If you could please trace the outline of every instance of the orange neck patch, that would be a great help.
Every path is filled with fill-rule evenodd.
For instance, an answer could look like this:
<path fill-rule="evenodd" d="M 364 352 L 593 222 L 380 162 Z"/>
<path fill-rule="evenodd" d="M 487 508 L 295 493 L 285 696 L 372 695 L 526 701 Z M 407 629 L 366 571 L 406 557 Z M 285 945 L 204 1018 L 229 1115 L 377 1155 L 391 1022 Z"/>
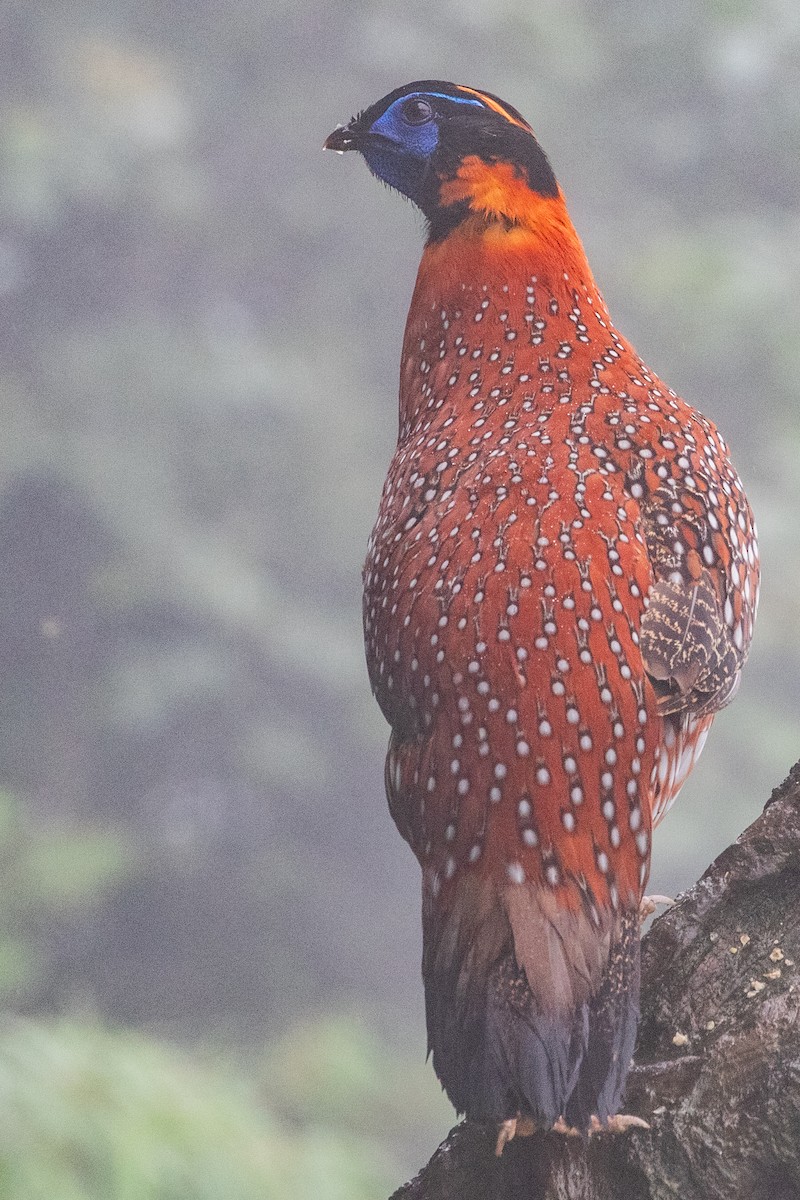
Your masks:
<path fill-rule="evenodd" d="M 555 196 L 544 196 L 529 187 L 524 177 L 508 162 L 488 163 L 476 155 L 464 157 L 454 178 L 441 182 L 439 198 L 441 206 L 465 203 L 471 212 L 443 241 L 427 246 L 422 262 L 438 263 L 456 253 L 524 256 L 528 260 L 535 258 L 559 273 L 567 271 L 593 285 L 592 275 L 583 247 L 571 221 L 561 191 Z"/>
<path fill-rule="evenodd" d="M 466 201 L 474 212 L 482 214 L 489 220 L 501 220 L 534 228 L 541 224 L 543 213 L 552 210 L 553 205 L 559 205 L 566 211 L 562 197 L 544 197 L 532 190 L 510 162 L 489 163 L 474 154 L 463 159 L 454 178 L 444 181 L 440 187 L 439 201 L 444 206 Z"/>

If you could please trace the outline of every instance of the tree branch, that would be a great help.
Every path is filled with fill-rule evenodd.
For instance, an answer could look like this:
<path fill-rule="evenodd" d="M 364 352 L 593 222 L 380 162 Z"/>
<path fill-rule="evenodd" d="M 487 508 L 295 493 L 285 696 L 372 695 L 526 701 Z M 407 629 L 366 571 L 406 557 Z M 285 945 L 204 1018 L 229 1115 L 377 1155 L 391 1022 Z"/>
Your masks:
<path fill-rule="evenodd" d="M 652 1128 L 619 1135 L 596 1135 L 586 1142 L 548 1132 L 512 1141 L 498 1160 L 493 1153 L 496 1131 L 465 1122 L 455 1128 L 420 1174 L 394 1194 L 392 1200 L 742 1200 L 800 1200 L 800 762 L 768 801 L 763 813 L 652 928 L 642 942 L 642 1016 L 635 1064 L 628 1081 L 624 1111 L 643 1116 Z"/>

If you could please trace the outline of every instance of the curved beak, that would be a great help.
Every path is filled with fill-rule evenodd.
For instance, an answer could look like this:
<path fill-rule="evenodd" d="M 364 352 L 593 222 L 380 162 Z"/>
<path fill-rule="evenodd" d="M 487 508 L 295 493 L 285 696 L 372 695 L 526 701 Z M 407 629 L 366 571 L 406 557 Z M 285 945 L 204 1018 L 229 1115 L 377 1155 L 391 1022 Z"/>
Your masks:
<path fill-rule="evenodd" d="M 323 149 L 336 151 L 338 153 L 343 153 L 350 150 L 358 149 L 356 132 L 353 128 L 353 121 L 349 125 L 343 126 L 339 126 L 328 136 L 323 145 Z"/>

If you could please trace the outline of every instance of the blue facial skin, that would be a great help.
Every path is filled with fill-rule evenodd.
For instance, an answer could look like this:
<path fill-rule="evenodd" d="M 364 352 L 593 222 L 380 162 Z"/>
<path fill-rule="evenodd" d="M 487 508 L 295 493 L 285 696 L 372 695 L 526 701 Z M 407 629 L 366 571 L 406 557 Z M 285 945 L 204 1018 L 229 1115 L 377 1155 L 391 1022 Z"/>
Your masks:
<path fill-rule="evenodd" d="M 434 106 L 437 99 L 450 103 L 463 103 L 483 107 L 480 101 L 454 98 L 436 93 L 417 93 L 397 99 L 370 127 L 369 136 L 361 148 L 363 156 L 372 172 L 389 185 L 423 207 L 431 159 L 439 143 L 439 117 Z M 407 104 L 416 99 L 430 103 L 432 110 L 430 118 L 422 123 L 409 121 L 404 115 Z"/>

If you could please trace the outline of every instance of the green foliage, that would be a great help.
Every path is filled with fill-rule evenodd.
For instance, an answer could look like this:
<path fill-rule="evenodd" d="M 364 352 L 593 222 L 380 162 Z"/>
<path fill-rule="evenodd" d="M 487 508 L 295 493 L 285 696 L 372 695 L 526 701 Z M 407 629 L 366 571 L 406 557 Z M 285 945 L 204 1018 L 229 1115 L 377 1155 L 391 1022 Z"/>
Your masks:
<path fill-rule="evenodd" d="M 438 1126 L 442 1138 L 454 1121 L 453 1109 L 443 1095 L 430 1065 L 424 1063 L 422 1054 L 412 1058 L 396 1050 L 353 1015 L 342 1014 L 299 1024 L 269 1047 L 258 1073 L 272 1109 L 301 1124 L 318 1123 L 345 1138 L 365 1136 L 377 1142 L 388 1141 L 403 1152 L 408 1172 L 418 1164 L 420 1148 L 429 1142 Z"/>
<path fill-rule="evenodd" d="M 239 1200 L 305 1200 L 368 1200 L 386 1193 L 397 1179 L 388 1173 L 377 1143 L 364 1135 L 332 1135 L 322 1124 L 288 1132 L 257 1102 L 252 1087 L 219 1069 L 203 1068 L 182 1053 L 133 1034 L 68 1023 L 46 1026 L 11 1020 L 0 1037 L 0 1195 L 20 1200 Z"/>
<path fill-rule="evenodd" d="M 9 794 L 0 792 L 0 1002 L 17 1001 L 36 994 L 46 976 L 48 942 L 103 902 L 105 895 L 133 869 L 132 849 L 120 832 L 54 820 L 38 821 Z"/>

